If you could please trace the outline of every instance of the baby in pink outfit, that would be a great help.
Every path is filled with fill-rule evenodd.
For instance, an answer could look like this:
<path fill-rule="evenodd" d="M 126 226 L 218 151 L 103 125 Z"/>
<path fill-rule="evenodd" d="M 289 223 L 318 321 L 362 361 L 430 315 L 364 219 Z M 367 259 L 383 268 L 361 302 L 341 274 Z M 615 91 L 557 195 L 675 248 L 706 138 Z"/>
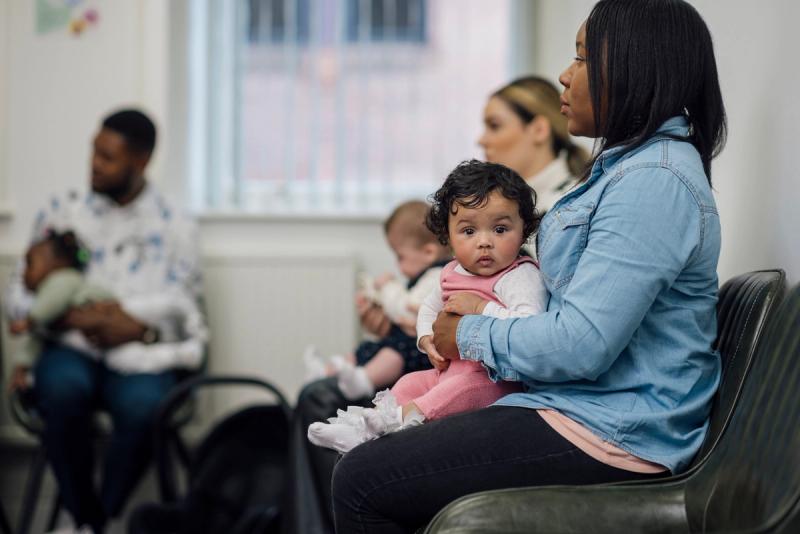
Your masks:
<path fill-rule="evenodd" d="M 423 302 L 417 318 L 418 346 L 429 358 L 435 369 L 410 373 L 402 377 L 391 390 L 379 392 L 373 401 L 375 408 L 350 407 L 325 423 L 313 423 L 308 430 L 309 441 L 345 453 L 360 443 L 387 433 L 435 419 L 488 406 L 508 393 L 519 391 L 519 384 L 512 382 L 492 382 L 482 364 L 466 360 L 446 360 L 437 353 L 433 341 L 433 322 L 441 311 L 462 315 L 482 314 L 504 319 L 523 317 L 546 311 L 548 295 L 535 262 L 530 257 L 520 256 L 521 247 L 537 229 L 539 220 L 535 210 L 535 193 L 518 174 L 502 165 L 473 160 L 460 164 L 433 196 L 433 205 L 426 222 L 442 243 L 451 245 L 456 259 L 443 268 L 439 286 Z"/>

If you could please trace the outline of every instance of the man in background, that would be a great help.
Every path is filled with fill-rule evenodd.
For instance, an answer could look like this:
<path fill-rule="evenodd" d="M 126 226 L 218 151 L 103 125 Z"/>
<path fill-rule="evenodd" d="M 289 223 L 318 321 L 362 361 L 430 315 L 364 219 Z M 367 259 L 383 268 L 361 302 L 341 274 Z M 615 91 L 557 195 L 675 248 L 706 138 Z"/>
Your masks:
<path fill-rule="evenodd" d="M 19 363 L 12 376 L 12 388 L 32 387 L 35 400 L 45 419 L 44 445 L 57 480 L 62 500 L 80 532 L 102 532 L 108 519 L 117 516 L 150 462 L 153 421 L 158 404 L 175 383 L 178 369 L 196 369 L 202 364 L 207 340 L 206 322 L 198 306 L 201 287 L 193 222 L 177 213 L 144 176 L 156 144 L 156 130 L 151 120 L 140 111 L 129 109 L 107 115 L 94 139 L 91 166 L 91 191 L 81 194 L 73 191 L 62 197 L 52 197 L 36 218 L 32 242 L 40 241 L 49 230 L 74 231 L 89 252 L 86 280 L 109 289 L 116 298 L 71 309 L 61 318 L 58 331 L 51 332 L 38 360 L 30 365 Z M 92 415 L 98 408 L 109 412 L 114 426 L 106 454 L 100 488 L 95 487 Z M 22 282 L 23 264 L 11 282 L 6 301 L 10 320 L 26 317 L 32 299 Z M 125 346 L 125 350 L 109 350 Z"/>

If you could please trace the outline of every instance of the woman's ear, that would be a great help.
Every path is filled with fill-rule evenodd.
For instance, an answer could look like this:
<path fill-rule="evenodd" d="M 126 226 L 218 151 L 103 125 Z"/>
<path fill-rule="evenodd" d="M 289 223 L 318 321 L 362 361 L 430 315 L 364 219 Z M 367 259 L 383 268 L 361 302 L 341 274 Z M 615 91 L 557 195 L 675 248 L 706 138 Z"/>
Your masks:
<path fill-rule="evenodd" d="M 541 115 L 537 115 L 534 119 L 529 122 L 525 127 L 526 131 L 534 145 L 539 145 L 550 144 L 552 135 L 550 121 L 545 117 Z"/>

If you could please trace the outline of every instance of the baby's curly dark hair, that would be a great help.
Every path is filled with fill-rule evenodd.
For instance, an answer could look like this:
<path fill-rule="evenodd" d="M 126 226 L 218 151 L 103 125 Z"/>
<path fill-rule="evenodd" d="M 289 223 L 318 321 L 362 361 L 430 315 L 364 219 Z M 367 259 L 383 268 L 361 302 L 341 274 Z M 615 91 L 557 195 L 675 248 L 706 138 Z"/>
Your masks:
<path fill-rule="evenodd" d="M 536 231 L 539 225 L 540 217 L 535 209 L 536 195 L 533 189 L 515 171 L 501 164 L 485 162 L 473 159 L 459 164 L 448 176 L 444 183 L 430 198 L 432 205 L 425 223 L 443 245 L 449 245 L 448 223 L 450 214 L 455 214 L 458 205 L 469 209 L 485 205 L 491 192 L 497 190 L 506 198 L 516 202 L 519 207 L 519 214 L 523 222 L 523 242 L 527 242 L 528 238 Z"/>
<path fill-rule="evenodd" d="M 61 232 L 54 229 L 47 229 L 44 237 L 40 243 L 46 243 L 50 245 L 55 256 L 65 261 L 71 267 L 79 271 L 83 271 L 88 267 L 90 253 L 73 231 L 69 230 Z"/>

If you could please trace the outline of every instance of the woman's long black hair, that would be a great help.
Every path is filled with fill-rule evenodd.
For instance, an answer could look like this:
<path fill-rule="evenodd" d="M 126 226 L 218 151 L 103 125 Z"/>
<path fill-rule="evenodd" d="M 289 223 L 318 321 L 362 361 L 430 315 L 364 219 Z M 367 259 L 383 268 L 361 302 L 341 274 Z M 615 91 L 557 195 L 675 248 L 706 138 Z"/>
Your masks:
<path fill-rule="evenodd" d="M 711 161 L 724 147 L 727 131 L 726 116 L 721 94 L 711 36 L 705 23 L 695 9 L 683 0 L 601 0 L 594 7 L 587 20 L 586 33 L 587 65 L 596 131 L 601 141 L 600 151 L 617 146 L 636 147 L 648 139 L 670 117 L 685 115 L 690 125 L 689 140 L 699 152 L 710 184 L 711 180 Z"/>

